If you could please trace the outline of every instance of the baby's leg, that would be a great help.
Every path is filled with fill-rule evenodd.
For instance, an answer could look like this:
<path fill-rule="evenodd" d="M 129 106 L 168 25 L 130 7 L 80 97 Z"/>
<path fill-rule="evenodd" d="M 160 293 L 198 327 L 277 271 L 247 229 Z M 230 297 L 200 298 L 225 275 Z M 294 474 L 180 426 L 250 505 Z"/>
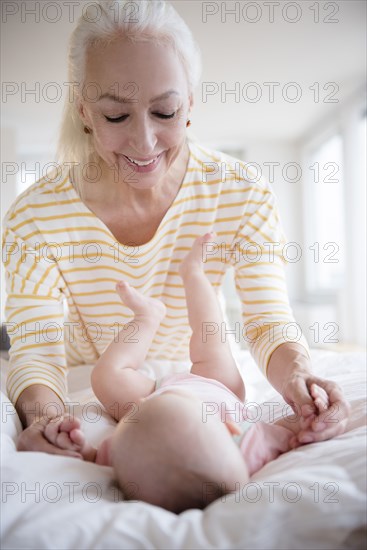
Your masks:
<path fill-rule="evenodd" d="M 139 400 L 151 394 L 155 387 L 155 382 L 142 373 L 138 371 L 144 360 L 161 321 L 166 313 L 165 305 L 159 300 L 145 296 L 123 281 L 117 284 L 116 289 L 125 305 L 135 313 L 134 319 L 125 325 L 118 335 L 116 340 L 111 343 L 103 353 L 97 362 L 91 376 L 93 391 L 112 417 L 119 420 L 129 412 L 132 406 L 136 406 Z"/>
<path fill-rule="evenodd" d="M 116 339 L 107 348 L 103 353 L 99 361 L 115 365 L 119 368 L 127 367 L 137 369 L 142 365 L 157 330 L 166 313 L 166 307 L 160 300 L 145 296 L 132 287 L 126 281 L 120 281 L 116 286 L 116 290 L 124 304 L 135 313 L 133 320 L 123 326 Z"/>
<path fill-rule="evenodd" d="M 224 384 L 243 401 L 245 395 L 243 382 L 231 352 L 229 344 L 222 336 L 221 326 L 223 318 L 219 302 L 213 287 L 204 272 L 203 253 L 205 244 L 213 241 L 216 235 L 215 233 L 208 233 L 202 237 L 197 238 L 191 250 L 183 260 L 179 268 L 179 272 L 184 283 L 190 326 L 193 332 L 190 342 L 190 357 L 193 364 L 191 372 L 204 377 L 216 379 Z M 204 328 L 209 325 L 216 328 L 216 332 L 204 336 Z"/>

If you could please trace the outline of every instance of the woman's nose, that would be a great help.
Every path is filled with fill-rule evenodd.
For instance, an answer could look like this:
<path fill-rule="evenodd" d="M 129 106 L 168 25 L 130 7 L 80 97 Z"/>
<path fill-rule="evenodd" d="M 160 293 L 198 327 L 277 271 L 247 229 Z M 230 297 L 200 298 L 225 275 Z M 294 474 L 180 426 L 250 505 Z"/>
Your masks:
<path fill-rule="evenodd" d="M 157 142 L 155 125 L 153 121 L 149 120 L 148 117 L 136 117 L 133 124 L 130 128 L 129 137 L 130 145 L 135 151 L 143 156 L 148 155 L 155 150 L 156 142 Z"/>

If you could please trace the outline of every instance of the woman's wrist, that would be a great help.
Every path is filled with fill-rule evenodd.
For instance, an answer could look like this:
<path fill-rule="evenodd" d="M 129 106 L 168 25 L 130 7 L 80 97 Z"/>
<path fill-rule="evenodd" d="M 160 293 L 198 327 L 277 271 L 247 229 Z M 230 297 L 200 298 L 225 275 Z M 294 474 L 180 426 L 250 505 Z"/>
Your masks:
<path fill-rule="evenodd" d="M 23 427 L 25 429 L 35 422 L 39 421 L 44 417 L 50 418 L 55 418 L 65 413 L 65 406 L 64 404 L 56 393 L 48 387 L 41 384 L 33 384 L 22 391 L 16 402 L 15 407 Z"/>
<path fill-rule="evenodd" d="M 283 395 L 288 384 L 289 386 L 290 381 L 300 376 L 307 376 L 312 371 L 310 358 L 306 348 L 299 344 L 288 342 L 282 344 L 275 349 L 270 358 L 267 369 L 267 379 L 278 392 Z"/>

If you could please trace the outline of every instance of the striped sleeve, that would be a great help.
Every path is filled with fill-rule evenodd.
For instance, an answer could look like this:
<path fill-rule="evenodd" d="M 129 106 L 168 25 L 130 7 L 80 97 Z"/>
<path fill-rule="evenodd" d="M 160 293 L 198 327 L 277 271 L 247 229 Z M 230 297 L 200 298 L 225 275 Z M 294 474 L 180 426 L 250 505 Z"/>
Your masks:
<path fill-rule="evenodd" d="M 244 206 L 244 213 L 239 230 L 234 241 L 234 260 L 235 280 L 237 292 L 241 300 L 241 306 L 243 322 L 243 336 L 255 361 L 266 377 L 270 357 L 277 347 L 286 342 L 295 342 L 304 347 L 309 355 L 308 345 L 299 325 L 295 321 L 289 302 L 286 284 L 285 272 L 287 241 L 280 221 L 275 196 L 266 184 L 254 186 Z"/>
<path fill-rule="evenodd" d="M 61 277 L 56 262 L 46 255 L 44 257 L 42 244 L 24 240 L 10 225 L 9 221 L 5 217 L 2 247 L 2 259 L 5 271 L 7 297 L 5 310 L 6 324 L 11 346 L 9 351 L 10 361 L 10 368 L 6 386 L 9 398 L 15 404 L 22 391 L 32 384 L 42 384 L 53 390 L 64 403 L 67 394 L 66 367 L 63 327 L 64 316 Z M 24 221 L 18 225 L 25 225 Z"/>

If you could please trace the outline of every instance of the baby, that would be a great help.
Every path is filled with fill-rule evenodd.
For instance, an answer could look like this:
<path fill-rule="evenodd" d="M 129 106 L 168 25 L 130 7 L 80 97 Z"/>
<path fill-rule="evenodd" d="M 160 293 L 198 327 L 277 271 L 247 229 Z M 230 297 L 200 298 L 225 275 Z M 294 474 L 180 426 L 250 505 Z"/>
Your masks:
<path fill-rule="evenodd" d="M 192 330 L 190 345 L 191 372 L 166 376 L 155 382 L 138 370 L 145 358 L 157 330 L 166 314 L 166 308 L 160 300 L 144 296 L 125 282 L 118 283 L 116 288 L 122 300 L 134 313 L 134 319 L 120 332 L 118 340 L 111 343 L 99 359 L 92 373 L 92 386 L 96 396 L 107 410 L 119 423 L 112 436 L 104 440 L 98 450 L 88 445 L 82 432 L 66 419 L 51 423 L 47 426 L 45 435 L 54 441 L 56 431 L 66 433 L 80 449 L 84 459 L 113 467 L 120 486 L 126 499 L 142 500 L 177 513 L 190 508 L 202 508 L 221 496 L 237 491 L 247 483 L 250 476 L 269 461 L 299 445 L 296 436 L 305 426 L 304 421 L 294 415 L 279 420 L 273 424 L 251 422 L 246 413 L 244 384 L 227 342 L 222 340 L 219 330 L 203 342 L 202 328 L 206 322 L 221 324 L 222 314 L 215 291 L 205 274 L 202 256 L 203 246 L 215 238 L 216 233 L 207 233 L 195 241 L 192 249 L 180 264 L 179 271 L 184 283 L 190 325 Z M 319 412 L 327 406 L 327 396 L 320 387 L 313 385 L 311 392 Z M 130 334 L 130 326 L 135 330 Z"/>

